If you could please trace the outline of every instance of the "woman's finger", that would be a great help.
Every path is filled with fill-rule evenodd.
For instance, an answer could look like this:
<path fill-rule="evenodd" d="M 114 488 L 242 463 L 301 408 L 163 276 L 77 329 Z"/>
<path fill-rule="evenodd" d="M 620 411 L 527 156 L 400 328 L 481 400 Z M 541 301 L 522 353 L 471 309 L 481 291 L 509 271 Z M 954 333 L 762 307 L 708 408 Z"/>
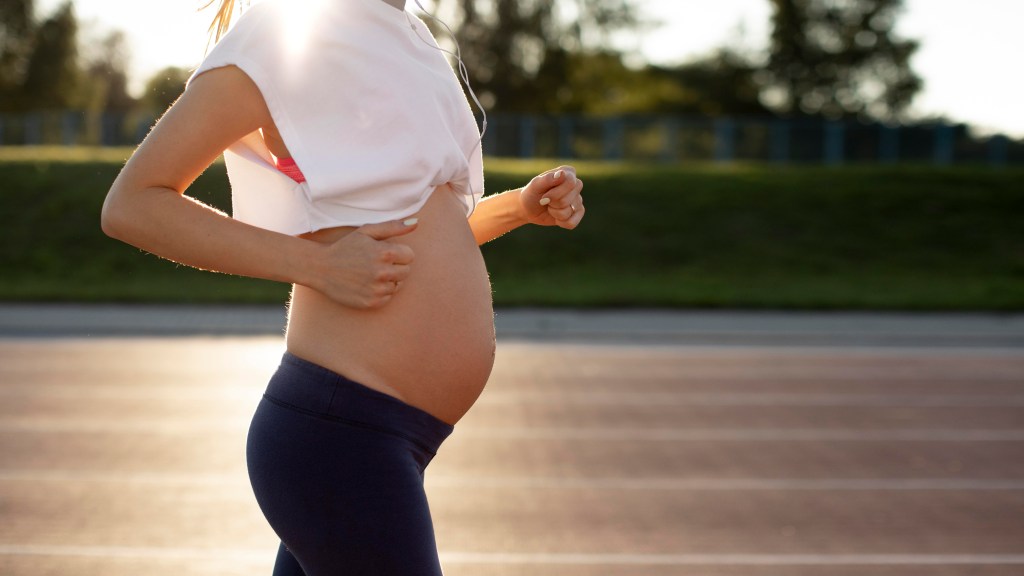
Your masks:
<path fill-rule="evenodd" d="M 583 187 L 583 182 L 574 176 L 571 178 L 567 178 L 566 181 L 551 189 L 543 195 L 542 204 L 551 206 L 557 208 L 565 208 L 571 205 L 574 200 L 575 196 L 581 192 Z"/>
<path fill-rule="evenodd" d="M 576 176 L 576 170 L 574 166 L 563 165 L 549 171 L 545 174 L 553 181 L 557 181 L 564 178 L 569 179 L 574 179 Z"/>
<path fill-rule="evenodd" d="M 549 212 L 556 220 L 565 221 L 571 218 L 575 209 L 582 204 L 582 197 L 583 181 L 577 181 L 570 192 L 551 201 L 549 205 Z"/>
<path fill-rule="evenodd" d="M 564 222 L 569 220 L 573 215 L 573 208 L 571 205 L 563 208 L 549 208 L 548 213 L 558 222 Z"/>
<path fill-rule="evenodd" d="M 570 218 L 557 224 L 561 227 L 570 230 L 577 228 L 583 217 L 585 212 L 585 208 L 582 203 L 582 198 L 577 208 L 575 207 Z"/>
<path fill-rule="evenodd" d="M 401 289 L 405 282 L 400 280 L 390 280 L 388 281 L 379 281 L 374 283 L 370 291 L 372 295 L 378 298 L 393 296 L 395 294 Z"/>
<path fill-rule="evenodd" d="M 412 266 L 400 264 L 396 264 L 383 267 L 378 273 L 374 279 L 378 282 L 386 283 L 395 282 L 401 282 L 408 278 Z"/>
<path fill-rule="evenodd" d="M 414 253 L 411 247 L 407 245 L 394 242 L 381 242 L 379 256 L 381 262 L 388 263 L 395 265 L 406 265 L 411 263 L 414 259 Z"/>

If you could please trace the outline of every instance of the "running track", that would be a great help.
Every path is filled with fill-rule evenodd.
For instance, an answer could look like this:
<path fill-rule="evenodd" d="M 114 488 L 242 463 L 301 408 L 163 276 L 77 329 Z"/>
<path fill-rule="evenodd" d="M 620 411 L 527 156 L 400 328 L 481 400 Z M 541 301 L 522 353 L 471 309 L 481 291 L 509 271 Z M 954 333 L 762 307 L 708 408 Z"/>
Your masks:
<path fill-rule="evenodd" d="M 1024 321 L 1021 317 L 641 313 L 624 315 L 539 314 L 499 313 L 499 354 L 489 387 L 428 468 L 427 487 L 446 576 L 814 576 L 1024 575 Z M 247 421 L 284 346 L 273 325 L 278 312 L 178 309 L 104 309 L 0 307 L 0 575 L 268 575 L 277 542 L 257 509 L 244 474 L 243 446 Z"/>

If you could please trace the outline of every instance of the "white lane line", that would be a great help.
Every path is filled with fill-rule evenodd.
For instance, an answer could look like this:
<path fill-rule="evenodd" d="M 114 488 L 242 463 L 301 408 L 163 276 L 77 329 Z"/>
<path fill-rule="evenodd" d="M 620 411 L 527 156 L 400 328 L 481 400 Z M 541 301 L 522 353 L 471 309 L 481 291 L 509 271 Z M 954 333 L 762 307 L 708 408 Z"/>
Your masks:
<path fill-rule="evenodd" d="M 68 557 L 121 558 L 175 560 L 187 559 L 192 560 L 228 560 L 244 562 L 273 562 L 273 558 L 276 553 L 276 546 L 267 550 L 251 549 L 232 549 L 218 548 L 214 549 L 192 548 L 139 547 L 117 546 L 80 546 L 0 544 L 0 556 L 35 556 Z"/>
<path fill-rule="evenodd" d="M 196 433 L 245 431 L 251 423 L 251 413 L 216 420 L 208 419 L 153 419 L 119 420 L 80 418 L 7 418 L 0 420 L 0 431 L 11 432 L 68 433 L 153 433 L 157 434 Z"/>
<path fill-rule="evenodd" d="M 617 375 L 613 370 L 598 369 L 558 372 L 547 368 L 543 371 L 521 371 L 505 368 L 496 368 L 493 379 L 480 400 L 492 395 L 518 393 L 501 390 L 510 384 L 525 378 L 537 383 L 549 383 L 551 387 L 582 380 L 606 385 L 612 382 L 631 387 L 639 382 L 662 385 L 685 386 L 700 383 L 759 384 L 767 386 L 779 383 L 819 384 L 823 386 L 846 384 L 855 386 L 919 384 L 956 384 L 978 389 L 987 385 L 1019 385 L 1024 391 L 1024 365 L 1020 370 L 1006 375 L 970 373 L 966 374 L 935 373 L 921 374 L 888 373 L 884 370 L 862 370 L 854 374 L 822 374 L 791 371 L 753 374 L 748 371 L 703 371 L 674 368 L 666 370 L 639 369 Z M 44 372 L 37 370 L 16 373 L 0 367 L 0 397 L 25 397 L 99 398 L 151 400 L 155 398 L 249 400 L 257 402 L 265 387 L 265 378 L 253 379 L 247 384 L 244 375 L 175 374 L 147 376 L 148 384 L 143 387 L 102 383 L 102 378 L 71 384 L 25 382 L 39 379 Z M 226 381 L 246 383 L 226 385 Z M 217 381 L 216 387 L 208 384 Z M 51 375 L 55 380 L 60 375 Z"/>
<path fill-rule="evenodd" d="M 513 428 L 466 427 L 458 437 L 463 440 L 490 439 L 598 440 L 603 441 L 646 441 L 711 442 L 717 441 L 736 442 L 780 442 L 809 441 L 850 442 L 1014 442 L 1024 441 L 1024 430 L 944 429 L 912 429 L 872 430 L 850 429 L 741 429 L 733 428 L 711 429 L 647 428 L 557 428 L 553 427 Z"/>
<path fill-rule="evenodd" d="M 112 400 L 119 401 L 138 400 L 152 402 L 166 400 L 185 402 L 195 400 L 233 402 L 250 402 L 255 405 L 265 389 L 265 385 L 241 386 L 231 386 L 220 383 L 215 387 L 209 386 L 214 377 L 179 377 L 172 386 L 148 381 L 145 386 L 117 385 L 86 382 L 77 385 L 71 384 L 44 384 L 32 382 L 40 377 L 40 373 L 8 378 L 15 383 L 4 382 L 0 387 L 0 397 L 57 398 L 64 400 L 77 400 L 86 399 L 96 401 Z M 4 373 L 0 370 L 0 382 L 4 381 Z"/>
<path fill-rule="evenodd" d="M 835 393 L 722 393 L 586 391 L 582 392 L 541 392 L 492 390 L 488 389 L 480 398 L 478 405 L 539 404 L 547 405 L 676 406 L 767 407 L 902 407 L 1003 408 L 1024 407 L 1024 394 L 937 394 L 915 393 L 893 394 Z M 86 399 L 96 401 L 113 399 L 127 401 L 135 399 L 152 401 L 157 399 L 179 403 L 201 398 L 226 404 L 249 406 L 244 413 L 251 414 L 258 396 L 251 390 L 219 390 L 213 395 L 208 391 L 192 391 L 177 389 L 158 390 L 148 386 L 142 392 L 133 392 L 122 389 L 98 389 L 93 387 L 70 389 L 65 392 L 28 387 L 5 387 L 0 387 L 0 397 L 58 398 L 62 401 Z"/>
<path fill-rule="evenodd" d="M 0 470 L 0 482 L 27 482 L 72 483 L 76 484 L 87 483 L 101 484 L 187 486 L 198 487 L 235 486 L 247 487 L 249 483 L 248 477 L 245 473 L 233 474 L 220 474 L 198 473 L 194 474 L 147 472 L 106 472 L 63 470 Z"/>
<path fill-rule="evenodd" d="M 812 344 L 803 344 L 796 342 L 766 342 L 767 338 L 777 333 L 752 333 L 756 340 L 729 341 L 695 338 L 685 341 L 659 343 L 646 341 L 631 344 L 625 337 L 612 341 L 575 342 L 553 339 L 532 342 L 519 338 L 503 341 L 502 334 L 498 335 L 498 354 L 538 354 L 555 350 L 561 354 L 608 360 L 645 358 L 674 359 L 737 357 L 745 359 L 769 356 L 829 357 L 836 356 L 855 359 L 866 357 L 924 359 L 939 358 L 944 360 L 956 356 L 964 356 L 970 358 L 989 357 L 1001 360 L 1016 360 L 1024 355 L 1017 336 L 1008 339 L 990 334 L 973 342 L 958 344 L 952 338 L 944 341 L 918 342 L 886 338 L 839 341 L 819 341 Z M 978 345 L 983 339 L 991 339 L 986 345 Z"/>
<path fill-rule="evenodd" d="M 669 566 L 702 565 L 792 566 L 803 565 L 840 566 L 846 565 L 861 566 L 1016 565 L 1024 565 L 1024 554 L 742 554 L 660 554 L 518 553 L 450 552 L 440 551 L 439 556 L 443 564 L 593 565 L 660 565 Z M 0 556 L 33 556 L 80 557 L 188 560 L 230 560 L 255 563 L 271 562 L 275 550 L 251 549 L 226 549 L 139 547 L 115 546 L 72 546 L 0 544 Z"/>
<path fill-rule="evenodd" d="M 1024 395 L 939 395 L 909 394 L 899 395 L 855 394 L 781 393 L 708 393 L 572 392 L 521 392 L 485 391 L 478 405 L 537 404 L 556 406 L 570 405 L 691 406 L 760 407 L 955 407 L 989 408 L 1024 407 Z"/>
<path fill-rule="evenodd" d="M 839 478 L 817 479 L 784 478 L 774 479 L 744 478 L 662 478 L 608 477 L 593 478 L 516 476 L 432 475 L 428 473 L 425 481 L 428 488 L 465 488 L 566 489 L 570 490 L 589 489 L 635 491 L 663 490 L 668 491 L 1013 491 L 1024 490 L 1024 479 L 941 479 L 919 478 L 895 479 L 843 479 Z M 164 485 L 205 487 L 248 486 L 250 480 L 243 474 L 202 474 L 118 473 L 60 470 L 35 471 L 21 470 L 0 470 L 0 482 L 20 482 L 85 483 L 131 485 Z"/>
<path fill-rule="evenodd" d="M 973 554 L 733 554 L 567 554 L 545 553 L 534 554 L 522 553 L 474 553 L 442 552 L 440 556 L 443 564 L 523 564 L 546 565 L 659 565 L 672 566 L 695 565 L 717 565 L 786 566 L 809 565 L 837 566 L 848 565 L 890 565 L 913 566 L 962 565 L 1024 565 L 1024 554 L 989 555 Z"/>
<path fill-rule="evenodd" d="M 563 489 L 573 490 L 586 489 L 641 491 L 663 490 L 670 491 L 1013 491 L 1024 490 L 1024 480 L 956 480 L 928 479 L 689 479 L 667 478 L 592 478 L 510 477 L 432 476 L 428 474 L 425 482 L 427 487 L 498 488 Z"/>
<path fill-rule="evenodd" d="M 955 366 L 944 372 L 938 370 L 903 374 L 884 369 L 852 368 L 841 373 L 823 373 L 812 368 L 773 371 L 755 366 L 733 369 L 705 370 L 670 367 L 656 370 L 650 367 L 639 367 L 630 371 L 614 364 L 607 367 L 592 366 L 575 370 L 561 370 L 545 365 L 542 369 L 496 368 L 495 379 L 503 384 L 527 379 L 536 383 L 560 384 L 564 382 L 581 382 L 608 384 L 618 384 L 628 388 L 638 382 L 685 385 L 699 383 L 712 383 L 766 385 L 779 383 L 872 385 L 881 383 L 894 385 L 911 384 L 936 384 L 959 385 L 974 387 L 988 385 L 1022 385 L 1021 371 L 1024 367 L 1008 369 L 1006 374 L 981 374 L 979 369 L 964 373 L 954 372 Z M 721 363 L 728 363 L 730 359 L 723 359 Z M 582 358 L 581 363 L 590 361 Z"/>
<path fill-rule="evenodd" d="M 645 442 L 926 442 L 1024 442 L 1024 429 L 829 429 L 730 428 L 712 429 L 610 427 L 499 427 L 463 426 L 457 428 L 456 441 L 499 439 L 508 440 L 619 441 Z M 233 420 L 187 420 L 175 419 L 120 421 L 94 419 L 32 418 L 0 420 L 0 431 L 12 433 L 121 433 L 150 434 L 191 434 L 215 432 L 245 432 L 251 419 L 239 417 Z"/>

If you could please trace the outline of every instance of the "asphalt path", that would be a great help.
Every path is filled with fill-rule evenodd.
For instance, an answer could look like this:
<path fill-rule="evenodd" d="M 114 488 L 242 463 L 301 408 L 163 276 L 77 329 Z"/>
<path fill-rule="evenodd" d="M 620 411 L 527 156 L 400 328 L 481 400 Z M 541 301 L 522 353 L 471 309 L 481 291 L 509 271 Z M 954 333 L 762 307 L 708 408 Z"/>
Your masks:
<path fill-rule="evenodd" d="M 488 388 L 432 461 L 425 478 L 442 562 L 447 576 L 601 576 L 1024 575 L 1024 317 L 1018 315 L 689 312 L 601 312 L 498 310 L 499 352 Z M 243 451 L 247 421 L 283 350 L 281 308 L 0 306 L 0 575 L 269 575 L 276 543 L 248 488 Z"/>

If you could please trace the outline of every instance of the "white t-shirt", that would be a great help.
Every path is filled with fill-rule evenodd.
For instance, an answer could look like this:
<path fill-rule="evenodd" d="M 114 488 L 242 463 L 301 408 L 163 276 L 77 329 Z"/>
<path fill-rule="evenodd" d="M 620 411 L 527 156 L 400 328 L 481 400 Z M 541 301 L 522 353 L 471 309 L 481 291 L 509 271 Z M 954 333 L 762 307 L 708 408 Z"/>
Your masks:
<path fill-rule="evenodd" d="M 298 183 L 275 168 L 273 157 L 257 131 L 233 144 L 224 153 L 232 191 L 233 218 L 267 229 L 294 235 L 337 226 L 355 226 L 404 218 L 420 210 L 436 186 L 448 183 L 460 194 L 469 215 L 483 193 L 483 173 L 479 130 L 460 83 L 427 27 L 415 16 L 379 0 L 265 0 L 248 8 L 204 60 L 188 81 L 211 69 L 233 64 L 245 72 L 260 89 L 277 128 L 307 182 Z"/>

